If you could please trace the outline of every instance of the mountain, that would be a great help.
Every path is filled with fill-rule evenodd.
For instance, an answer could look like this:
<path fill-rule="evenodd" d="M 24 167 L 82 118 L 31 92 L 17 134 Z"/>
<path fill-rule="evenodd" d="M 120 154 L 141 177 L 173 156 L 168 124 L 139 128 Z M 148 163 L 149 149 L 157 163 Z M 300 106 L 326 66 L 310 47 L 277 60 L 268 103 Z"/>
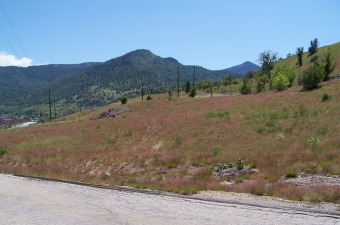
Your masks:
<path fill-rule="evenodd" d="M 74 73 L 94 65 L 96 65 L 99 63 L 84 63 L 80 64 L 55 64 L 36 66 L 32 66 L 24 68 L 22 67 L 8 66 L 10 67 L 0 67 L 0 95 L 2 96 L 2 100 L 0 104 L 7 104 L 13 100 L 13 96 L 16 96 L 18 92 L 24 93 L 29 91 L 33 88 L 47 85 L 56 79 L 66 75 Z"/>
<path fill-rule="evenodd" d="M 61 114 L 67 114 L 79 110 L 79 108 L 87 108 L 104 105 L 117 100 L 123 95 L 134 96 L 139 95 L 142 84 L 149 93 L 156 93 L 176 84 L 177 80 L 177 68 L 179 68 L 180 82 L 182 84 L 193 79 L 194 66 L 184 66 L 175 59 L 170 57 L 166 58 L 159 57 L 148 50 L 140 49 L 102 63 L 68 66 L 60 66 L 60 72 L 55 65 L 41 66 L 32 68 L 2 67 L 0 71 L 0 80 L 5 80 L 0 84 L 6 88 L 1 92 L 6 96 L 0 104 L 0 114 L 11 113 L 32 114 L 40 116 L 41 106 L 45 105 L 45 115 L 48 102 L 48 88 L 51 87 L 52 99 L 61 111 Z M 223 70 L 215 71 L 209 70 L 199 66 L 195 66 L 195 80 L 219 80 L 226 76 L 229 76 L 230 72 Z"/>
<path fill-rule="evenodd" d="M 154 93 L 173 85 L 177 84 L 177 68 L 179 68 L 179 75 L 180 84 L 193 80 L 194 66 L 187 66 L 183 65 L 173 58 L 163 58 L 154 54 L 148 50 L 141 49 L 130 52 L 124 55 L 95 66 L 90 67 L 80 72 L 67 76 L 62 77 L 52 82 L 52 87 L 59 99 L 76 100 L 78 107 L 89 107 L 103 105 L 116 100 L 124 95 L 135 96 L 140 94 L 142 83 L 148 92 Z M 196 81 L 209 79 L 218 80 L 230 74 L 230 71 L 212 71 L 196 65 L 195 70 L 195 77 Z"/>
<path fill-rule="evenodd" d="M 243 63 L 239 65 L 238 65 L 225 69 L 226 71 L 230 71 L 230 72 L 244 76 L 245 75 L 249 72 L 251 71 L 255 71 L 259 69 L 259 66 L 251 62 L 247 61 Z"/>

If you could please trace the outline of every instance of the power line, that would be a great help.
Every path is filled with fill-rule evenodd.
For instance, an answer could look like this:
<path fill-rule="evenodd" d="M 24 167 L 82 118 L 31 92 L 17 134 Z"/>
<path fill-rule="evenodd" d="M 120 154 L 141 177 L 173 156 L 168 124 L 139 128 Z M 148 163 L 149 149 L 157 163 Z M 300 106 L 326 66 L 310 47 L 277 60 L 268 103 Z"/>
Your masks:
<path fill-rule="evenodd" d="M 10 46 L 14 52 L 15 54 L 19 56 L 15 49 L 6 35 L 2 28 L 0 26 L 0 30 L 1 32 L 4 36 Z"/>
<path fill-rule="evenodd" d="M 10 25 L 16 37 L 16 38 L 20 45 L 26 57 L 28 58 L 27 54 L 17 34 L 7 14 L 2 4 L 1 3 L 0 1 L 0 5 Z"/>

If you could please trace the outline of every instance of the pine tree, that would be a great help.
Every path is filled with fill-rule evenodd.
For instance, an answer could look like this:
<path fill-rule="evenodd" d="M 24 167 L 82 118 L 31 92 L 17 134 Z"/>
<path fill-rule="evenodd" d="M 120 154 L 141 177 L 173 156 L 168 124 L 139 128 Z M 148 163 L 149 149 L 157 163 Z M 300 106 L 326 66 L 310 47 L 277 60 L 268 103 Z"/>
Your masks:
<path fill-rule="evenodd" d="M 301 74 L 300 76 L 301 72 L 301 68 L 303 64 L 303 58 L 302 60 L 303 54 L 303 47 L 299 47 L 298 49 L 297 47 L 296 53 L 298 57 L 299 73 L 299 78 L 298 83 L 299 81 L 299 87 L 301 84 Z"/>
<path fill-rule="evenodd" d="M 309 56 L 311 56 L 315 54 L 317 52 L 318 48 L 318 40 L 316 37 L 315 39 L 311 41 L 310 46 L 308 50 L 309 52 Z"/>
<path fill-rule="evenodd" d="M 324 73 L 324 81 L 328 81 L 330 78 L 330 74 L 334 71 L 335 65 L 335 63 L 330 48 L 328 48 L 324 55 L 325 56 Z"/>

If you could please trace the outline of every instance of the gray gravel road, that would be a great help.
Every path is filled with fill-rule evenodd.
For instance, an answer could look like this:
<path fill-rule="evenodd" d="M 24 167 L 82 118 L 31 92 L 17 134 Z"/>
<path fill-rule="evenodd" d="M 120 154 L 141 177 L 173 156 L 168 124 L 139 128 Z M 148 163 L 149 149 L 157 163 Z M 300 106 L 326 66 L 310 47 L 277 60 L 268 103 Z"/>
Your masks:
<path fill-rule="evenodd" d="M 64 224 L 170 224 L 267 224 L 340 224 L 340 215 L 319 213 L 305 210 L 300 211 L 295 209 L 258 207 L 240 204 L 234 204 L 196 199 L 160 194 L 141 193 L 133 191 L 122 191 L 97 188 L 58 182 L 37 180 L 0 174 L 0 224 Z"/>

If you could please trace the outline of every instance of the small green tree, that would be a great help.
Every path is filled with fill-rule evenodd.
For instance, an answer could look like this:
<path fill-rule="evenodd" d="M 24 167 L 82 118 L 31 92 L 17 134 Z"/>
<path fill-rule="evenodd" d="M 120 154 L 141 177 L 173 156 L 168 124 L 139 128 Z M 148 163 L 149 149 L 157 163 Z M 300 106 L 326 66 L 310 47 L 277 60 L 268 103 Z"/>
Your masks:
<path fill-rule="evenodd" d="M 308 49 L 309 55 L 310 56 L 314 55 L 317 51 L 318 49 L 318 40 L 316 37 L 315 39 L 311 41 L 310 46 Z"/>
<path fill-rule="evenodd" d="M 252 93 L 251 82 L 248 80 L 244 80 L 242 85 L 240 89 L 241 94 L 245 95 L 250 94 Z"/>
<path fill-rule="evenodd" d="M 259 93 L 265 90 L 265 87 L 268 79 L 267 75 L 263 74 L 261 70 L 257 71 L 259 72 L 256 72 L 255 78 L 256 82 L 256 87 L 257 93 Z"/>
<path fill-rule="evenodd" d="M 259 54 L 259 60 L 261 67 L 262 72 L 268 76 L 268 82 L 269 80 L 270 89 L 272 86 L 272 82 L 271 71 L 274 67 L 275 62 L 278 60 L 278 54 L 276 53 L 274 53 L 269 50 L 264 52 L 263 52 Z"/>
<path fill-rule="evenodd" d="M 313 65 L 306 70 L 304 72 L 302 78 L 302 82 L 304 89 L 313 89 L 319 87 L 319 84 L 323 81 L 324 75 L 324 67 L 320 64 L 317 62 L 316 61 Z"/>
<path fill-rule="evenodd" d="M 122 104 L 126 104 L 128 100 L 126 96 L 123 96 L 120 100 Z"/>
<path fill-rule="evenodd" d="M 188 80 L 185 85 L 185 92 L 188 94 L 191 90 L 191 84 Z"/>
<path fill-rule="evenodd" d="M 301 68 L 303 64 L 303 58 L 302 60 L 303 54 L 303 49 L 304 51 L 303 47 L 299 47 L 298 49 L 297 47 L 296 53 L 298 58 L 298 62 L 297 63 L 299 67 L 299 78 L 298 83 L 300 87 L 301 84 Z"/>
<path fill-rule="evenodd" d="M 239 78 L 235 78 L 232 80 L 232 84 L 236 85 L 242 82 L 241 81 Z"/>
<path fill-rule="evenodd" d="M 277 68 L 276 70 L 276 74 L 280 73 L 284 75 L 288 80 L 289 82 L 288 87 L 292 87 L 294 81 L 296 76 L 295 68 L 294 67 L 287 64 L 285 64 L 282 66 Z"/>
<path fill-rule="evenodd" d="M 324 79 L 322 80 L 327 81 L 330 79 L 330 74 L 334 71 L 335 65 L 335 64 L 332 53 L 330 48 L 328 48 L 324 54 L 325 59 L 324 70 Z"/>
<path fill-rule="evenodd" d="M 192 89 L 189 94 L 190 97 L 194 98 L 197 94 L 197 93 L 196 89 Z"/>
<path fill-rule="evenodd" d="M 151 101 L 152 100 L 152 96 L 150 95 L 147 96 L 147 101 Z"/>
<path fill-rule="evenodd" d="M 287 77 L 281 72 L 280 72 L 274 77 L 273 82 L 273 86 L 275 90 L 281 91 L 287 89 L 289 85 L 289 81 Z"/>

